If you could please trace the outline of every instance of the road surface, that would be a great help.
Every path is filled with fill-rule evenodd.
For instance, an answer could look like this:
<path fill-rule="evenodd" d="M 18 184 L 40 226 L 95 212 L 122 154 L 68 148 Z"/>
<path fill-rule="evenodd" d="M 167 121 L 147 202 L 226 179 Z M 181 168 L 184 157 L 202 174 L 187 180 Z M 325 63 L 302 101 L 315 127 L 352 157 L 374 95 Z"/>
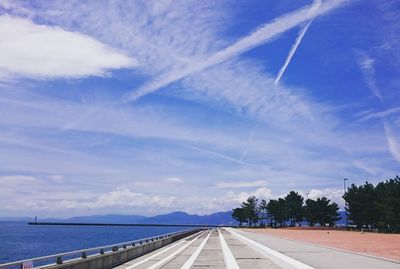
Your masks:
<path fill-rule="evenodd" d="M 220 228 L 203 231 L 183 239 L 117 267 L 119 269 L 152 269 L 163 268 L 167 269 L 178 268 L 188 269 L 193 268 L 203 268 L 254 269 L 259 268 L 310 269 L 314 268 L 333 269 L 357 268 L 368 269 L 400 269 L 400 263 L 319 246 L 279 238 L 265 234 L 253 233 L 230 228 Z"/>

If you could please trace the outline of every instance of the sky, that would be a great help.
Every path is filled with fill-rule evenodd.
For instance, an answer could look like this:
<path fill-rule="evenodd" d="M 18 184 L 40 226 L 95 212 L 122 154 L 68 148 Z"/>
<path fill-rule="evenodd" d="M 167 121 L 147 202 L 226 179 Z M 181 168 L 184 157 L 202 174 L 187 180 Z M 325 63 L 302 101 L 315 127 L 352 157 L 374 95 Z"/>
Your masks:
<path fill-rule="evenodd" d="M 251 195 L 267 200 L 281 197 L 293 189 L 309 199 L 325 196 L 342 206 L 343 179 L 348 178 L 346 184 L 361 184 L 367 180 L 374 183 L 391 178 L 400 173 L 400 3 L 396 1 L 304 0 L 172 1 L 34 1 L 0 0 L 0 216 L 66 217 L 80 215 L 107 214 L 138 214 L 150 216 L 179 210 L 199 214 L 230 210 Z"/>

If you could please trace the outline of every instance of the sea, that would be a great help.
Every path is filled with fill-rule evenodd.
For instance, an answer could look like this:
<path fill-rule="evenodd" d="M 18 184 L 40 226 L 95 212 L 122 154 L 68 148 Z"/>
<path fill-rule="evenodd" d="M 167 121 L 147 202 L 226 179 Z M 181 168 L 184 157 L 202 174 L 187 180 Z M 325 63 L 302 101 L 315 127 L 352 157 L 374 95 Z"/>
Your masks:
<path fill-rule="evenodd" d="M 33 226 L 23 222 L 0 222 L 0 264 L 15 261 L 82 249 L 120 243 L 134 240 L 189 229 L 186 227 L 120 227 L 98 226 Z"/>

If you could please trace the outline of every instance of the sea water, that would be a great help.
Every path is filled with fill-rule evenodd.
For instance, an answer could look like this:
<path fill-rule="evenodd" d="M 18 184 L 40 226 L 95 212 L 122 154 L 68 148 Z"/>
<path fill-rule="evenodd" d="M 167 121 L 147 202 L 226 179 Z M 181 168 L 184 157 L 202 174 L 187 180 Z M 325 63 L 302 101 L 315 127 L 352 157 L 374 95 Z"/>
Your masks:
<path fill-rule="evenodd" d="M 149 237 L 182 230 L 189 229 L 184 227 L 121 227 L 99 226 L 34 226 L 21 222 L 0 222 L 0 264 L 25 259 L 88 248 L 113 244 L 130 241 L 137 239 Z"/>

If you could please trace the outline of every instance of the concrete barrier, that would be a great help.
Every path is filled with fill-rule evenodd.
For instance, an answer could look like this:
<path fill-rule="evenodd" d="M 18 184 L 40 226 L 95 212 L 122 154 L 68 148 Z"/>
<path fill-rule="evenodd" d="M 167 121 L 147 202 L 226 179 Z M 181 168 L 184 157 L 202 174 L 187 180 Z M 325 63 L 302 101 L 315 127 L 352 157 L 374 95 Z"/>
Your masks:
<path fill-rule="evenodd" d="M 199 232 L 199 230 L 192 230 L 187 232 L 169 237 L 163 238 L 150 242 L 124 248 L 118 249 L 119 250 L 114 249 L 113 251 L 86 257 L 68 261 L 64 263 L 59 264 L 48 265 L 40 268 L 47 269 L 107 269 L 115 267 L 129 261 L 158 249 L 167 245 L 173 242 Z"/>

